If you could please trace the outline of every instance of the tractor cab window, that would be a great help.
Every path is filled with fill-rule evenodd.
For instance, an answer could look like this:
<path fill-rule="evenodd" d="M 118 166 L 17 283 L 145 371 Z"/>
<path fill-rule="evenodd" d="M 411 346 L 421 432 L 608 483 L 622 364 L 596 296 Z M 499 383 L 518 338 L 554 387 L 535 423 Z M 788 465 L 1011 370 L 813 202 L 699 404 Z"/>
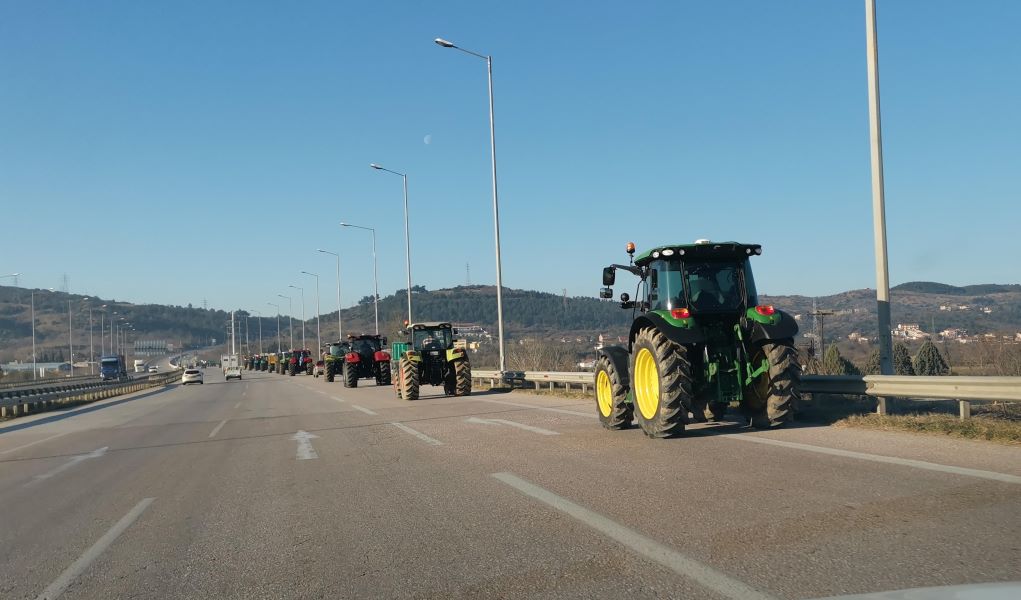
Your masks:
<path fill-rule="evenodd" d="M 684 272 L 692 309 L 698 311 L 730 311 L 739 309 L 742 303 L 741 279 L 742 266 L 732 263 L 707 261 L 707 262 L 686 263 Z"/>
<path fill-rule="evenodd" d="M 361 354 L 367 354 L 375 352 L 378 348 L 373 340 L 361 339 L 363 340 L 355 340 L 351 342 L 351 351 Z"/>
<path fill-rule="evenodd" d="M 423 350 L 446 349 L 452 345 L 452 333 L 450 329 L 431 329 L 427 330 L 413 330 L 413 347 L 417 350 Z"/>
<path fill-rule="evenodd" d="M 334 344 L 329 346 L 329 354 L 336 357 L 343 356 L 346 352 L 346 348 L 342 345 Z"/>
<path fill-rule="evenodd" d="M 647 300 L 652 310 L 668 310 L 685 306 L 683 290 L 683 280 L 681 267 L 679 261 L 661 261 L 651 263 Z"/>

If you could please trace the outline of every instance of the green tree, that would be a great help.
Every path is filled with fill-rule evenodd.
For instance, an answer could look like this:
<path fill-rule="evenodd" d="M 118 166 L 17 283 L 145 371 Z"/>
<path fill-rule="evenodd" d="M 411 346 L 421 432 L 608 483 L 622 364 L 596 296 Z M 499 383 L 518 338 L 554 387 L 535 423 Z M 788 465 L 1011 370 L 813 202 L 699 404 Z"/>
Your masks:
<path fill-rule="evenodd" d="M 896 375 L 910 375 L 912 376 L 916 374 L 914 370 L 911 357 L 908 349 L 903 343 L 896 343 L 893 348 L 893 361 L 894 371 Z"/>
<path fill-rule="evenodd" d="M 864 375 L 876 375 L 881 374 L 881 368 L 880 353 L 878 348 L 874 348 L 869 354 L 866 360 L 863 371 Z"/>
<path fill-rule="evenodd" d="M 826 351 L 823 362 L 823 369 L 827 375 L 859 375 L 860 371 L 855 365 L 841 355 L 837 346 L 833 344 Z"/>
<path fill-rule="evenodd" d="M 949 367 L 936 346 L 928 339 L 921 347 L 914 360 L 914 369 L 917 374 L 927 376 L 941 376 L 949 374 Z"/>

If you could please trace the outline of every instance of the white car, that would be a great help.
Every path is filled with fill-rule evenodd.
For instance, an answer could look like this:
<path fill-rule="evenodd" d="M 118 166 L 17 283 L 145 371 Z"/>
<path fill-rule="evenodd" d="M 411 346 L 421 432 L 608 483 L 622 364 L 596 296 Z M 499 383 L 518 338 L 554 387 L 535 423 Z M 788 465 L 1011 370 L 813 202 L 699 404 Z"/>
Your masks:
<path fill-rule="evenodd" d="M 192 368 L 188 368 L 183 373 L 181 381 L 182 385 L 185 385 L 191 383 L 196 383 L 203 384 L 203 377 L 202 372 L 198 369 Z"/>
<path fill-rule="evenodd" d="M 158 371 L 158 367 L 155 365 L 150 365 L 148 368 L 148 372 L 151 373 L 157 373 Z"/>

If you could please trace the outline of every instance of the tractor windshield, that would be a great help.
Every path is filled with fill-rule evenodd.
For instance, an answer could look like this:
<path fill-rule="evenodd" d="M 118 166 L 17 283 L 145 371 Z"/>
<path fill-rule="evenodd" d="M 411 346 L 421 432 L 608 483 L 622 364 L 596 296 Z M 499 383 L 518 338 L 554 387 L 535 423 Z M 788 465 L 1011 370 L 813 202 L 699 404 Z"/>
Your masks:
<path fill-rule="evenodd" d="M 439 329 L 413 330 L 413 347 L 417 350 L 440 349 L 446 349 L 450 347 L 452 343 L 452 333 L 450 329 L 443 328 Z"/>
<path fill-rule="evenodd" d="M 346 352 L 345 346 L 338 344 L 331 344 L 329 347 L 329 354 L 335 357 L 343 356 Z"/>
<path fill-rule="evenodd" d="M 684 267 L 684 276 L 691 307 L 698 311 L 731 311 L 739 309 L 742 304 L 742 294 L 741 275 L 744 267 L 739 263 L 707 261 L 705 262 L 685 262 Z"/>
<path fill-rule="evenodd" d="M 362 339 L 358 340 L 351 341 L 351 351 L 364 355 L 371 354 L 378 350 L 380 347 L 378 341 L 373 339 Z"/>

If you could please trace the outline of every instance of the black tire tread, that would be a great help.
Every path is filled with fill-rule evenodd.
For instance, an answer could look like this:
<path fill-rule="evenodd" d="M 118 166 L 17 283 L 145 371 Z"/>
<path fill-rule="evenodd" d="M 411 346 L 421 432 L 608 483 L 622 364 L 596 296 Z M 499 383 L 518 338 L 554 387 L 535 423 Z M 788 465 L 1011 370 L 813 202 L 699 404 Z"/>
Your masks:
<path fill-rule="evenodd" d="M 598 383 L 598 376 L 601 371 L 606 372 L 610 382 L 612 398 L 610 416 L 604 416 L 599 408 L 598 393 L 597 390 L 596 409 L 601 425 L 605 428 L 613 430 L 619 430 L 628 428 L 632 425 L 634 417 L 634 405 L 627 401 L 629 389 L 626 369 L 627 361 L 627 352 L 622 348 L 617 348 L 624 361 L 624 373 L 618 366 L 617 362 L 606 355 L 612 348 L 606 348 L 599 356 L 596 365 L 594 381 Z"/>
<path fill-rule="evenodd" d="M 692 389 L 691 366 L 687 358 L 687 349 L 683 346 L 673 343 L 660 331 L 652 326 L 641 330 L 635 339 L 633 355 L 637 355 L 639 345 L 648 347 L 655 358 L 659 377 L 659 385 L 660 401 L 657 413 L 653 419 L 646 419 L 636 407 L 634 414 L 644 433 L 650 437 L 659 439 L 680 436 L 684 431 L 693 398 Z"/>

